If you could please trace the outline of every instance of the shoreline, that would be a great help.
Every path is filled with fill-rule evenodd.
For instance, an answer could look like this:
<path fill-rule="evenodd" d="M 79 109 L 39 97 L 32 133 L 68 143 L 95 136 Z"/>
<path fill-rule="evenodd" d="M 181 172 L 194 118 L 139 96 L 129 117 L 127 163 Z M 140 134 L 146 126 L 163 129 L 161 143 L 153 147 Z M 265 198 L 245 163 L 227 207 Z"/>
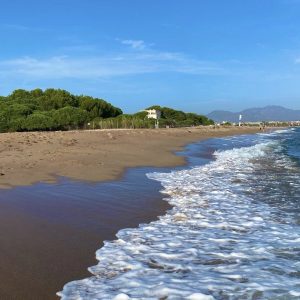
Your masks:
<path fill-rule="evenodd" d="M 163 188 L 162 194 L 167 195 L 164 199 L 174 207 L 158 220 L 147 224 L 142 224 L 137 228 L 127 228 L 118 232 L 116 240 L 107 243 L 95 253 L 99 263 L 90 267 L 91 276 L 68 283 L 58 294 L 64 299 L 102 296 L 106 299 L 119 298 L 141 298 L 149 296 L 164 298 L 172 297 L 191 298 L 195 295 L 216 297 L 224 295 L 229 297 L 235 287 L 241 297 L 277 295 L 289 296 L 297 284 L 290 274 L 280 274 L 267 266 L 278 264 L 283 269 L 288 266 L 292 266 L 296 257 L 292 252 L 296 247 L 287 232 L 294 230 L 297 238 L 297 212 L 290 214 L 292 208 L 296 208 L 293 195 L 297 195 L 297 185 L 292 185 L 292 189 L 282 189 L 287 183 L 296 180 L 299 169 L 296 165 L 294 151 L 285 151 L 293 149 L 296 131 L 290 130 L 279 130 L 265 134 L 258 134 L 212 139 L 189 145 L 184 152 L 189 165 L 170 172 L 160 171 L 148 174 L 149 179 L 160 182 Z M 291 254 L 286 261 L 282 262 L 282 253 L 274 253 L 272 246 L 279 240 L 276 249 L 286 249 L 286 245 L 290 244 Z M 270 282 L 279 289 L 260 291 L 257 287 L 266 278 L 270 278 Z M 261 246 L 262 237 L 266 231 L 272 237 L 262 242 L 263 249 L 269 249 L 264 256 L 257 255 L 257 245 Z M 289 285 L 281 290 L 282 280 L 290 281 Z M 287 198 L 287 206 L 282 206 L 281 195 Z M 228 264 L 233 267 L 224 276 Z M 274 182 L 276 173 L 280 178 Z M 262 264 L 268 267 L 261 271 Z M 183 278 L 185 283 L 177 285 Z M 295 172 L 289 172 L 292 165 Z M 128 281 L 133 282 L 128 289 Z M 200 289 L 198 282 L 204 283 Z M 238 258 L 250 258 L 245 261 Z M 235 277 L 243 280 L 231 280 Z M 223 283 L 219 289 L 219 281 Z M 244 285 L 241 290 L 241 281 Z"/>
<path fill-rule="evenodd" d="M 88 267 L 96 264 L 95 251 L 103 246 L 104 240 L 114 240 L 117 232 L 121 229 L 131 227 L 137 227 L 139 224 L 155 220 L 170 208 L 169 204 L 162 200 L 159 184 L 149 180 L 144 175 L 145 169 L 133 169 L 125 173 L 125 177 L 120 181 L 116 181 L 97 183 L 92 185 L 85 182 L 74 181 L 62 178 L 57 182 L 53 184 L 40 183 L 29 186 L 23 186 L 10 189 L 0 190 L 0 258 L 2 263 L 0 269 L 0 293 L 1 299 L 20 299 L 24 300 L 39 299 L 58 299 L 56 294 L 67 282 L 89 276 Z"/>
<path fill-rule="evenodd" d="M 72 180 L 62 178 L 52 184 L 42 183 L 1 190 L 0 195 L 1 212 L 0 225 L 1 231 L 0 258 L 3 263 L 0 273 L 1 282 L 0 287 L 0 295 L 10 298 L 19 299 L 57 299 L 56 294 L 67 282 L 90 276 L 87 268 L 97 263 L 94 253 L 103 246 L 103 241 L 115 239 L 115 235 L 120 229 L 136 227 L 140 224 L 154 221 L 171 207 L 166 201 L 162 201 L 164 196 L 160 193 L 160 184 L 149 179 L 144 176 L 145 172 L 156 168 L 136 166 L 123 169 L 126 175 L 111 181 L 96 182 L 92 184 L 85 180 Z M 177 145 L 177 149 L 164 150 L 166 157 L 173 158 L 169 161 L 177 163 L 169 166 L 170 168 L 186 164 L 186 156 L 179 156 L 175 152 L 183 149 L 188 144 L 213 137 L 254 133 L 253 128 L 233 131 L 229 128 L 224 130 L 193 135 L 182 136 L 187 130 L 180 132 L 176 131 L 177 137 L 171 146 Z M 161 139 L 155 139 L 156 144 Z"/>
<path fill-rule="evenodd" d="M 56 182 L 58 176 L 66 177 L 74 180 L 95 182 L 115 180 L 121 178 L 126 169 L 130 168 L 147 166 L 152 167 L 173 167 L 185 164 L 185 158 L 174 154 L 183 149 L 186 144 L 210 138 L 234 135 L 256 133 L 260 131 L 258 127 L 224 127 L 215 129 L 208 127 L 196 127 L 191 128 L 157 129 L 135 129 L 74 131 L 6 133 L 0 134 L 0 189 L 5 189 L 17 186 L 25 186 L 40 182 L 52 183 Z"/>

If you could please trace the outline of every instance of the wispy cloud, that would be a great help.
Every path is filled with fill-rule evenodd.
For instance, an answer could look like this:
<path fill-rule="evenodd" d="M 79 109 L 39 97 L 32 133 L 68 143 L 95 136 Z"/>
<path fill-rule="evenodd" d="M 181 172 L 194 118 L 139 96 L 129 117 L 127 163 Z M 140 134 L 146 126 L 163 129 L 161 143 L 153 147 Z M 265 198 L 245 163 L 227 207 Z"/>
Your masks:
<path fill-rule="evenodd" d="M 142 40 L 133 40 L 129 39 L 131 40 L 121 40 L 121 42 L 122 44 L 130 46 L 132 49 L 141 50 L 145 49 L 146 47 L 146 45 L 144 41 Z"/>
<path fill-rule="evenodd" d="M 44 31 L 44 29 L 40 27 L 32 27 L 24 25 L 18 24 L 9 24 L 5 23 L 7 24 L 0 24 L 0 28 L 7 30 L 14 31 L 22 33 L 23 32 L 40 32 Z"/>
<path fill-rule="evenodd" d="M 23 77 L 30 79 L 53 79 L 72 78 L 83 79 L 108 78 L 116 76 L 136 75 L 140 74 L 168 72 L 201 75 L 221 75 L 226 73 L 223 67 L 213 62 L 198 60 L 187 56 L 181 53 L 148 51 L 130 53 L 126 52 L 112 55 L 87 57 L 56 56 L 45 58 L 24 57 L 8 60 L 4 60 L 0 61 L 0 77 L 22 78 Z"/>
<path fill-rule="evenodd" d="M 11 29 L 21 31 L 25 31 L 30 30 L 30 28 L 26 26 L 15 24 L 3 24 L 0 26 L 7 29 Z"/>

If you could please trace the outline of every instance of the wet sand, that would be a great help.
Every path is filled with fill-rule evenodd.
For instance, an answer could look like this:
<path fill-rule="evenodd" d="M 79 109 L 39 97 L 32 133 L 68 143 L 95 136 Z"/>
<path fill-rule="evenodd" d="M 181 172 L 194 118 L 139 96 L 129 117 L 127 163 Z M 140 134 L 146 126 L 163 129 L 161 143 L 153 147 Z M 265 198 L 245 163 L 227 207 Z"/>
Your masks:
<path fill-rule="evenodd" d="M 55 293 L 62 289 L 63 285 L 70 281 L 90 276 L 87 270 L 88 267 L 96 264 L 95 251 L 101 247 L 104 240 L 114 239 L 116 232 L 123 228 L 136 227 L 141 223 L 153 221 L 169 207 L 167 202 L 161 200 L 159 192 L 159 184 L 146 178 L 144 169 L 136 169 L 129 172 L 122 181 L 94 184 L 75 182 L 64 179 L 59 180 L 57 184 L 40 184 L 0 191 L 0 300 L 7 300 L 16 299 L 21 300 L 46 299 L 58 299 Z"/>
<path fill-rule="evenodd" d="M 255 132 L 257 129 L 236 128 L 219 130 L 207 129 L 145 130 L 136 130 L 89 132 L 21 133 L 0 135 L 1 154 L 0 163 L 2 175 L 0 184 L 5 187 L 19 186 L 0 190 L 0 299 L 58 299 L 55 295 L 66 282 L 90 276 L 86 268 L 95 264 L 95 251 L 100 248 L 104 240 L 114 239 L 116 232 L 122 228 L 135 227 L 142 223 L 154 220 L 169 208 L 168 204 L 161 200 L 160 185 L 156 182 L 148 180 L 145 176 L 146 168 L 136 168 L 127 170 L 124 177 L 120 178 L 126 168 L 136 166 L 172 166 L 184 164 L 185 158 L 170 152 L 180 150 L 182 146 L 190 142 L 212 137 Z M 95 181 L 74 181 L 48 174 L 66 175 L 73 178 Z M 25 186 L 41 180 L 54 182 L 52 184 L 42 183 Z M 118 177 L 118 181 L 96 182 L 102 180 L 110 180 Z"/>

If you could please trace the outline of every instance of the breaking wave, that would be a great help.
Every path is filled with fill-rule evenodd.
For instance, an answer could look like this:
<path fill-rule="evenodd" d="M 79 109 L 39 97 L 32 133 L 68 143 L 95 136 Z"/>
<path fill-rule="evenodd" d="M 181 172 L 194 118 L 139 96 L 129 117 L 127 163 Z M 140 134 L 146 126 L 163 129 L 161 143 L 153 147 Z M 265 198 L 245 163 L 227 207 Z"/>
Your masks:
<path fill-rule="evenodd" d="M 266 140 L 253 146 L 215 152 L 213 161 L 205 165 L 168 173 L 148 173 L 149 178 L 161 182 L 165 199 L 174 207 L 158 220 L 132 229 L 124 229 L 118 232 L 117 240 L 107 242 L 96 253 L 99 264 L 88 269 L 94 275 L 89 278 L 68 283 L 58 295 L 64 299 L 113 299 L 117 300 L 130 299 L 165 299 L 172 300 L 183 299 L 196 300 L 225 299 L 300 299 L 300 223 L 293 213 L 293 207 L 300 190 L 299 167 L 287 156 L 282 151 L 280 141 Z"/>

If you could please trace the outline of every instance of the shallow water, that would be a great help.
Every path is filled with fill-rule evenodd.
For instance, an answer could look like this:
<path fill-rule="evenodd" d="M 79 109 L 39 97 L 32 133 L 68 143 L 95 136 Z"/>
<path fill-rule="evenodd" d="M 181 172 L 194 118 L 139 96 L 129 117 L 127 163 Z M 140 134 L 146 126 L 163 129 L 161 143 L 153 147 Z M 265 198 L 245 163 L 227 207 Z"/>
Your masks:
<path fill-rule="evenodd" d="M 148 178 L 162 183 L 165 199 L 174 207 L 157 221 L 141 225 L 137 228 L 120 230 L 116 241 L 106 242 L 97 252 L 98 265 L 88 269 L 94 275 L 86 279 L 67 283 L 59 294 L 64 299 L 232 299 L 300 299 L 300 205 L 300 165 L 299 161 L 300 145 L 300 130 L 289 129 L 266 134 L 260 134 L 209 140 L 189 146 L 186 152 L 190 163 L 189 168 L 167 172 L 148 173 Z"/>
<path fill-rule="evenodd" d="M 69 180 L 65 178 L 58 178 L 58 182 L 52 184 L 40 183 L 24 187 L 18 187 L 8 190 L 0 190 L 0 299 L 20 299 L 25 300 L 40 299 L 47 300 L 58 298 L 54 295 L 68 281 L 88 277 L 87 267 L 96 263 L 94 252 L 102 246 L 103 240 L 115 240 L 115 235 L 121 228 L 135 227 L 142 222 L 149 222 L 157 219 L 157 215 L 165 213 L 170 207 L 166 202 L 161 200 L 163 196 L 158 192 L 161 187 L 160 182 L 148 180 L 145 173 L 154 169 L 144 168 L 135 168 L 127 171 L 124 177 L 117 181 L 94 183 Z"/>

